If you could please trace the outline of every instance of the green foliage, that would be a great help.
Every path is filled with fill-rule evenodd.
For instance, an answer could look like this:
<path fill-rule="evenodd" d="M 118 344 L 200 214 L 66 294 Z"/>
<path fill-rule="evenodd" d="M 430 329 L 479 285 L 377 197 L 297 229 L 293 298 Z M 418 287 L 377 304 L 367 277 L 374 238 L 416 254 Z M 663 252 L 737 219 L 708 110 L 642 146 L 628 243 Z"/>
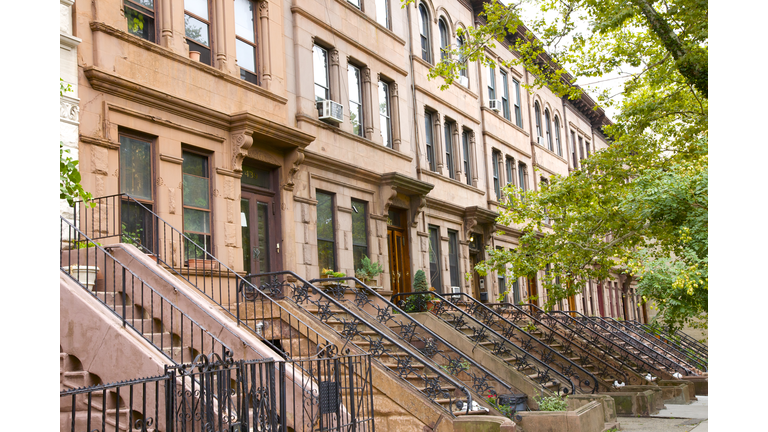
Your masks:
<path fill-rule="evenodd" d="M 567 402 L 568 396 L 561 397 L 555 396 L 541 397 L 537 394 L 534 398 L 538 405 L 540 411 L 566 411 L 568 407 Z"/>
<path fill-rule="evenodd" d="M 95 207 L 95 203 L 89 201 L 93 199 L 92 194 L 85 191 L 80 184 L 81 176 L 77 167 L 78 161 L 71 158 L 69 149 L 63 149 L 63 142 L 60 141 L 60 199 L 66 199 L 70 207 L 74 207 L 76 200 L 82 200 L 87 203 L 91 207 Z M 60 77 L 60 97 L 72 90 L 71 85 L 65 83 Z"/>
<path fill-rule="evenodd" d="M 364 280 L 371 280 L 375 279 L 378 275 L 384 272 L 382 265 L 378 262 L 372 262 L 369 257 L 364 255 L 361 261 L 361 266 L 356 272 L 357 277 Z"/>
<path fill-rule="evenodd" d="M 429 286 L 427 282 L 425 272 L 422 270 L 418 270 L 415 274 L 414 278 L 413 287 L 413 292 L 423 292 L 429 290 Z"/>
<path fill-rule="evenodd" d="M 706 319 L 708 219 L 708 90 L 707 79 L 708 45 L 707 3 L 702 0 L 599 2 L 588 0 L 531 0 L 546 17 L 523 24 L 519 17 L 523 1 L 506 6 L 496 1 L 484 4 L 483 25 L 456 31 L 466 39 L 462 47 L 452 47 L 449 57 L 430 70 L 430 78 L 441 77 L 446 89 L 466 65 L 459 58 L 491 65 L 496 61 L 486 57 L 486 48 L 499 44 L 515 52 L 514 61 L 501 60 L 507 67 L 522 65 L 533 74 L 534 82 L 527 86 L 528 90 L 545 86 L 558 95 L 574 99 L 583 91 L 572 84 L 600 80 L 607 74 L 619 74 L 624 80 L 617 94 L 601 93 L 598 98 L 599 105 L 619 110 L 612 123 L 601 130 L 610 140 L 612 145 L 581 162 L 581 168 L 566 177 L 552 176 L 548 188 L 524 193 L 512 186 L 503 188 L 509 204 L 500 210 L 499 225 L 520 227 L 522 233 L 517 250 L 494 255 L 489 249 L 489 259 L 477 266 L 478 272 L 506 271 L 511 264 L 513 275 L 533 276 L 548 264 L 552 267 L 542 282 L 549 298 L 544 309 L 549 309 L 558 301 L 580 292 L 586 280 L 604 280 L 616 274 L 625 275 L 623 289 L 628 290 L 632 281 L 639 281 L 638 292 L 659 306 L 659 316 L 668 326 L 678 327 L 693 320 Z"/>
<path fill-rule="evenodd" d="M 341 272 L 337 272 L 331 269 L 322 269 L 321 274 L 323 276 L 325 276 L 329 278 L 339 278 L 346 277 L 346 274 Z"/>
<path fill-rule="evenodd" d="M 533 322 L 529 322 L 526 326 L 522 327 L 522 330 L 529 333 L 536 331 L 537 329 Z"/>
<path fill-rule="evenodd" d="M 510 419 L 514 420 L 513 418 L 515 411 L 509 405 L 505 405 L 499 404 L 497 396 L 493 395 L 487 395 L 487 402 L 502 414 Z"/>
<path fill-rule="evenodd" d="M 141 241 L 143 234 L 143 227 L 138 226 L 133 230 L 129 230 L 126 223 L 122 222 L 122 242 L 133 245 L 140 249 L 142 248 Z"/>

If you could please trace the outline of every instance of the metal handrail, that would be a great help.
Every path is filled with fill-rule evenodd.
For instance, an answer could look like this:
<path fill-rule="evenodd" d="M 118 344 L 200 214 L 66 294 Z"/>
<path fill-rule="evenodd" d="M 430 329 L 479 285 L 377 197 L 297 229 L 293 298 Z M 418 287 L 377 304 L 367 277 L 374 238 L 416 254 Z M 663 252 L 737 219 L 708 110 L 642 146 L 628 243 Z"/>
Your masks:
<path fill-rule="evenodd" d="M 669 369 L 686 376 L 694 374 L 693 371 L 673 361 L 665 356 L 661 353 L 651 349 L 631 335 L 609 322 L 604 317 L 588 317 L 577 311 L 568 311 L 566 312 L 579 315 L 582 320 L 594 322 L 603 329 L 613 336 L 618 338 L 639 352 L 649 357 L 654 363 L 658 364 L 663 368 L 669 370 Z M 668 372 L 670 376 L 675 372 Z"/>
<path fill-rule="evenodd" d="M 392 296 L 393 301 L 398 298 L 403 298 L 404 303 L 408 297 L 430 295 L 437 297 L 441 302 L 436 305 L 432 311 L 437 317 L 458 330 L 468 324 L 463 318 L 448 321 L 441 317 L 442 310 L 447 307 L 478 324 L 480 328 L 473 328 L 473 338 L 478 344 L 489 333 L 495 335 L 498 339 L 495 344 L 495 348 L 490 352 L 499 357 L 504 353 L 515 354 L 504 345 L 510 345 L 522 354 L 522 358 L 516 355 L 516 367 L 518 371 L 530 366 L 534 368 L 539 376 L 538 383 L 546 391 L 544 384 L 553 380 L 561 386 L 560 391 L 564 394 L 573 393 L 576 387 L 570 377 L 564 375 L 547 364 L 534 356 L 524 348 L 509 340 L 508 337 L 499 333 L 438 293 L 431 291 L 419 292 L 399 293 Z M 543 370 L 529 364 L 529 359 L 543 368 Z M 465 293 L 446 294 L 450 297 L 457 297 Z M 551 378 L 550 373 L 556 376 Z"/>
<path fill-rule="evenodd" d="M 697 352 L 704 359 L 708 359 L 708 351 L 707 347 L 681 331 L 677 331 L 671 335 L 669 333 L 665 332 L 657 325 L 645 324 L 641 324 L 642 328 L 659 338 L 665 339 L 665 341 L 681 348 L 689 348 Z"/>
<path fill-rule="evenodd" d="M 225 265 L 209 252 L 137 200 L 129 194 L 122 193 L 95 198 L 91 201 L 96 204 L 94 210 L 85 205 L 80 213 L 81 224 L 87 232 L 89 227 L 94 232 L 100 234 L 93 239 L 116 237 L 136 245 L 141 249 L 154 255 L 154 259 L 182 278 L 221 308 L 223 312 L 233 317 L 238 324 L 250 329 L 267 345 L 277 352 L 294 358 L 301 353 L 302 343 L 293 344 L 294 331 L 290 333 L 291 342 L 287 351 L 273 342 L 276 338 L 269 339 L 255 328 L 239 317 L 239 302 L 237 312 L 233 314 L 227 307 L 238 302 L 237 290 L 243 285 L 248 285 L 249 289 L 261 295 L 261 302 L 269 304 L 270 317 L 277 317 L 293 328 L 307 327 L 306 339 L 315 345 L 318 352 L 334 352 L 333 344 L 273 299 L 266 295 L 236 272 Z M 141 215 L 151 217 L 151 237 L 129 232 L 118 219 L 121 215 L 122 210 L 118 210 L 124 201 L 145 212 Z M 185 274 L 181 266 L 185 252 L 193 257 L 202 256 L 202 278 L 187 265 Z M 230 285 L 230 279 L 236 280 L 234 290 Z M 75 206 L 75 221 L 78 216 L 77 206 Z M 299 352 L 292 352 L 295 345 Z M 210 287 L 206 275 L 211 278 Z"/>
<path fill-rule="evenodd" d="M 547 344 L 556 334 L 561 343 L 564 343 L 564 352 L 568 353 L 573 345 L 579 349 L 580 353 L 585 355 L 591 359 L 598 362 L 603 365 L 603 368 L 596 367 L 600 373 L 606 373 L 609 368 L 617 376 L 613 377 L 615 381 L 627 383 L 630 382 L 625 372 L 617 368 L 590 350 L 580 346 L 572 339 L 567 336 L 562 334 L 556 329 L 550 326 L 543 321 L 525 311 L 521 308 L 511 303 L 504 302 L 486 304 L 491 307 L 497 307 L 503 312 L 499 313 L 509 313 L 505 310 L 510 308 L 514 309 L 514 314 L 520 314 L 525 316 L 536 323 L 536 325 L 547 329 L 552 337 L 549 337 L 544 340 Z M 575 336 L 575 332 L 571 329 L 571 336 Z M 587 359 L 582 357 L 584 361 Z"/>
<path fill-rule="evenodd" d="M 682 353 L 676 348 L 656 338 L 649 335 L 646 331 L 635 326 L 631 323 L 627 321 L 620 321 L 613 318 L 605 318 L 609 323 L 621 328 L 624 332 L 639 338 L 644 345 L 651 345 L 668 357 L 672 357 L 682 365 L 686 365 L 692 369 L 706 369 L 706 366 L 701 365 L 700 363 L 689 358 Z"/>
<path fill-rule="evenodd" d="M 532 310 L 544 315 L 549 315 L 553 317 L 562 316 L 564 320 L 558 320 L 558 323 L 571 329 L 569 323 L 574 323 L 579 327 L 591 332 L 594 337 L 588 338 L 579 332 L 574 330 L 575 333 L 580 335 L 592 343 L 595 348 L 599 349 L 617 361 L 623 366 L 626 367 L 636 373 L 642 373 L 649 374 L 656 369 L 634 353 L 615 343 L 565 312 L 559 311 L 552 311 L 546 312 L 534 304 L 528 303 L 520 306 L 527 306 Z M 598 343 L 599 339 L 608 344 L 605 348 L 601 347 Z M 627 362 L 631 357 L 636 366 L 629 365 Z M 613 350 L 624 353 L 624 356 L 618 356 L 618 353 L 614 354 Z M 644 371 L 638 370 L 643 365 L 648 369 Z"/>
<path fill-rule="evenodd" d="M 75 282 L 122 320 L 123 327 L 129 327 L 145 340 L 153 346 L 174 364 L 184 363 L 184 349 L 182 349 L 180 359 L 166 352 L 165 348 L 173 348 L 172 340 L 169 347 L 164 346 L 164 339 L 161 333 L 159 337 L 159 346 L 155 339 L 156 330 L 152 324 L 148 332 L 144 331 L 143 317 L 135 316 L 134 306 L 138 304 L 144 311 L 149 311 L 150 319 L 159 319 L 163 326 L 169 326 L 168 333 L 179 336 L 182 348 L 187 342 L 190 347 L 204 353 L 205 338 L 210 338 L 212 351 L 217 344 L 221 347 L 221 354 L 225 359 L 232 356 L 232 349 L 189 316 L 140 277 L 133 272 L 107 251 L 63 217 L 60 216 L 60 270 L 66 274 Z M 108 257 L 113 268 L 112 274 L 115 289 L 121 283 L 122 307 L 120 313 L 116 304 L 117 290 L 113 290 L 113 303 L 111 308 L 107 301 L 105 292 L 104 299 L 99 298 L 98 293 L 87 288 L 72 273 L 73 265 L 77 266 L 76 272 L 80 271 L 80 250 L 85 249 L 86 267 L 99 265 L 98 253 L 94 253 L 94 262 L 90 263 L 90 247 L 103 254 L 104 280 L 108 278 L 107 261 Z M 138 281 L 142 301 L 131 306 L 129 318 L 126 304 L 128 287 L 134 292 L 136 281 Z M 188 321 L 191 333 L 200 333 L 200 346 L 196 346 L 194 338 L 186 339 L 184 333 L 185 325 L 184 320 Z M 63 245 L 68 243 L 79 248 L 66 250 L 69 266 L 64 266 L 64 250 Z M 148 305 L 144 301 L 144 288 L 150 289 L 151 294 Z M 173 314 L 181 315 L 181 323 L 175 328 Z M 142 319 L 141 329 L 137 328 L 131 321 L 135 319 Z M 114 280 L 117 274 L 115 270 L 116 265 L 120 270 L 121 276 L 119 281 Z M 160 318 L 155 317 L 155 301 L 158 305 Z M 165 308 L 170 308 L 169 318 L 165 319 Z M 67 227 L 67 240 L 63 236 L 65 227 Z M 73 262 L 73 249 L 77 259 Z M 131 302 L 137 298 L 132 295 Z"/>
<path fill-rule="evenodd" d="M 464 354 L 444 339 L 412 317 L 366 284 L 355 277 L 313 279 L 308 282 L 313 283 L 326 281 L 351 281 L 356 284 L 352 286 L 337 284 L 342 291 L 351 291 L 355 296 L 354 304 L 365 314 L 369 317 L 368 322 L 375 321 L 385 326 L 394 319 L 404 331 L 400 334 L 396 333 L 399 338 L 429 358 L 439 355 L 448 363 L 448 369 L 456 370 L 465 359 L 474 368 L 480 371 L 480 375 L 465 368 L 464 372 L 470 377 L 471 384 L 469 384 L 478 394 L 483 395 L 487 390 L 492 396 L 499 393 L 489 387 L 487 381 L 491 379 L 507 392 L 513 392 L 513 388 L 471 357 Z M 377 313 L 375 318 L 363 308 L 367 305 L 375 308 Z M 368 295 L 374 296 L 384 307 L 369 299 Z M 414 341 L 425 346 L 423 350 L 412 345 Z M 441 346 L 454 353 L 454 357 L 447 355 Z M 416 328 L 428 335 L 424 336 L 416 333 Z M 407 325 L 396 318 L 402 318 L 408 321 Z M 365 291 L 358 289 L 358 285 L 362 286 Z M 333 290 L 334 294 L 340 291 Z"/>
<path fill-rule="evenodd" d="M 420 356 L 407 347 L 370 324 L 335 298 L 291 271 L 246 274 L 245 278 L 268 278 L 274 275 L 290 274 L 303 285 L 280 281 L 276 279 L 270 280 L 259 286 L 265 290 L 269 291 L 274 295 L 284 295 L 283 288 L 290 288 L 292 292 L 286 298 L 298 307 L 306 311 L 303 303 L 309 302 L 324 310 L 323 317 L 317 317 L 326 325 L 329 318 L 334 317 L 336 313 L 330 310 L 331 305 L 341 309 L 342 313 L 352 317 L 349 321 L 338 320 L 351 329 L 339 335 L 347 342 L 357 347 L 352 338 L 360 333 L 356 327 L 360 325 L 366 327 L 379 337 L 375 342 L 369 339 L 370 344 L 377 347 L 362 351 L 371 353 L 381 366 L 397 375 L 419 392 L 434 402 L 437 396 L 444 396 L 448 393 L 441 388 L 439 380 L 441 379 L 465 394 L 467 398 L 466 410 L 468 414 L 472 405 L 472 393 L 463 384 L 429 363 L 422 360 Z M 388 351 L 382 346 L 385 341 L 408 355 L 407 360 L 399 361 L 397 370 L 393 370 L 381 362 L 378 357 Z M 411 367 L 412 360 L 419 361 L 440 379 L 436 379 L 418 375 Z M 420 390 L 404 379 L 412 373 L 423 379 L 426 385 L 425 391 Z M 241 292 L 244 297 L 248 296 L 254 286 L 249 283 Z M 310 299 L 310 291 L 322 299 L 314 301 Z M 340 278 L 329 278 L 324 281 L 333 281 Z M 448 397 L 450 405 L 454 405 L 452 398 Z"/>

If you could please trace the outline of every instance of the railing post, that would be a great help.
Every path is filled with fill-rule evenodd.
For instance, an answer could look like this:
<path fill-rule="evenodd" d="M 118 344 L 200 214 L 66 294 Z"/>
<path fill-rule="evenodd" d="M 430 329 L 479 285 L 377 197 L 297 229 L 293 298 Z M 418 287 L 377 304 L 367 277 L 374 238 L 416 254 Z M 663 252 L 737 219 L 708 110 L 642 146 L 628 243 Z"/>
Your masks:
<path fill-rule="evenodd" d="M 355 403 L 356 393 L 355 395 L 354 374 L 354 362 L 352 357 L 348 355 L 348 380 L 349 388 L 348 392 L 349 398 L 349 407 L 351 427 L 351 432 L 357 432 L 357 425 Z"/>
<path fill-rule="evenodd" d="M 287 432 L 287 412 L 286 407 L 287 403 L 286 392 L 286 383 L 285 362 L 282 360 L 279 364 L 279 374 L 278 381 L 279 379 L 280 397 L 279 401 L 280 403 L 279 409 L 280 413 L 280 430 L 283 432 Z M 296 424 L 298 421 L 298 416 L 294 412 L 294 426 L 296 429 Z"/>
<path fill-rule="evenodd" d="M 277 408 L 275 380 L 275 376 L 274 363 L 272 366 L 267 368 L 268 374 L 268 380 L 270 399 L 270 420 L 271 430 L 277 430 Z M 284 422 L 286 420 L 283 418 L 279 419 Z"/>
<path fill-rule="evenodd" d="M 124 328 L 126 324 L 126 268 L 122 266 L 122 322 Z"/>

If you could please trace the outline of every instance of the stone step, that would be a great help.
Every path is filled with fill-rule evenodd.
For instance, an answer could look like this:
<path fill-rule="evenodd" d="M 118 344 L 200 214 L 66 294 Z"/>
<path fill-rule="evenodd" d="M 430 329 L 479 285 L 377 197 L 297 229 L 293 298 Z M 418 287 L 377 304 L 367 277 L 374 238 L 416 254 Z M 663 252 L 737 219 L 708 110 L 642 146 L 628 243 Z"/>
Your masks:
<path fill-rule="evenodd" d="M 86 371 L 69 371 L 61 373 L 62 385 L 67 388 L 71 389 L 92 386 L 99 384 L 98 379 L 93 375 Z"/>

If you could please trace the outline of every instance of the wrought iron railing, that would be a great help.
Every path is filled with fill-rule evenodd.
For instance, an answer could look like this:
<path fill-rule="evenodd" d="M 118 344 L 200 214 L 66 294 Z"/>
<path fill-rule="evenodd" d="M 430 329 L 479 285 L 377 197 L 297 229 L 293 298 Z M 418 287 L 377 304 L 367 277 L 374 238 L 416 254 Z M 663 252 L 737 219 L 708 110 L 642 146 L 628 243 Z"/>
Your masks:
<path fill-rule="evenodd" d="M 225 357 L 231 356 L 231 349 L 218 338 L 189 316 L 124 265 L 101 246 L 83 233 L 64 218 L 60 216 L 60 269 L 96 299 L 120 318 L 124 327 L 130 328 L 155 347 L 166 357 L 175 364 L 189 362 L 199 354 L 216 353 Z M 254 355 L 261 358 L 257 352 L 253 351 Z"/>
<path fill-rule="evenodd" d="M 572 359 L 576 358 L 581 365 L 591 364 L 595 369 L 595 374 L 602 377 L 603 381 L 607 381 L 609 388 L 615 382 L 636 385 L 643 384 L 636 374 L 628 374 L 611 364 L 605 352 L 595 353 L 582 338 L 578 337 L 573 329 L 565 328 L 566 334 L 555 328 L 554 318 L 548 315 L 539 315 L 541 319 L 527 312 L 522 308 L 510 303 L 503 302 L 501 303 L 490 303 L 486 305 L 509 321 L 516 322 L 527 320 L 542 334 L 541 340 L 549 346 L 556 342 L 560 345 L 559 351 Z"/>
<path fill-rule="evenodd" d="M 649 362 L 654 365 L 657 369 L 666 373 L 668 379 L 673 377 L 677 374 L 684 376 L 694 375 L 694 372 L 689 368 L 670 358 L 647 344 L 644 343 L 614 324 L 602 317 L 588 317 L 576 311 L 567 311 L 583 321 L 595 323 L 597 327 L 601 329 L 616 340 L 621 341 L 630 349 L 635 351 L 649 359 Z"/>
<path fill-rule="evenodd" d="M 509 339 L 515 336 L 510 333 L 500 333 L 485 322 L 487 314 L 495 314 L 491 310 L 477 307 L 474 303 L 469 301 L 461 294 L 449 294 L 443 296 L 435 292 L 422 292 L 399 293 L 392 296 L 392 302 L 408 309 L 414 309 L 418 311 L 430 311 L 447 324 L 466 336 L 477 345 L 487 341 L 493 344 L 492 348 L 487 348 L 491 353 L 500 358 L 522 373 L 529 370 L 534 373 L 525 373 L 544 390 L 553 391 L 548 387 L 554 384 L 557 388 L 556 393 L 571 394 L 577 389 L 570 376 L 565 375 L 546 362 L 551 358 L 540 359 L 529 352 L 534 346 L 520 346 Z M 579 388 L 590 388 L 589 393 L 596 384 L 595 379 L 590 382 L 584 380 L 579 382 Z M 430 295 L 438 300 L 429 310 L 427 302 Z M 513 332 L 517 330 L 514 326 L 510 326 L 504 331 Z M 465 335 L 464 330 L 472 331 L 472 335 Z"/>
<path fill-rule="evenodd" d="M 549 322 L 560 326 L 583 338 L 582 347 L 598 350 L 606 354 L 621 366 L 629 371 L 645 376 L 652 373 L 657 373 L 657 369 L 635 353 L 618 344 L 593 328 L 574 318 L 568 313 L 560 311 L 552 311 L 546 312 L 536 305 L 528 303 L 520 306 L 527 307 L 532 311 L 533 315 L 542 317 L 549 316 L 555 320 Z"/>
<path fill-rule="evenodd" d="M 364 355 L 284 361 L 272 359 L 235 361 L 215 355 L 200 355 L 192 362 L 166 368 L 164 375 L 103 385 L 60 391 L 62 430 L 79 431 L 137 430 L 144 431 L 168 431 L 287 432 L 288 428 L 296 431 L 313 432 L 353 431 L 371 432 L 375 430 L 370 356 Z M 292 395 L 292 386 L 285 386 L 288 369 L 307 371 L 302 377 L 306 391 Z"/>
<path fill-rule="evenodd" d="M 694 353 L 701 360 L 707 363 L 708 357 L 708 351 L 707 347 L 683 332 L 679 330 L 672 334 L 662 329 L 660 325 L 648 324 L 644 324 L 636 323 L 648 332 L 658 338 L 687 352 Z"/>
<path fill-rule="evenodd" d="M 495 396 L 519 391 L 509 385 L 470 356 L 465 354 L 364 283 L 355 277 L 311 279 L 312 284 L 324 283 L 334 285 L 325 291 L 336 299 L 365 317 L 368 323 L 377 324 L 392 332 L 398 339 L 419 352 L 471 388 L 480 396 Z M 352 285 L 346 285 L 342 283 L 347 281 Z"/>
<path fill-rule="evenodd" d="M 330 294 L 292 272 L 277 272 L 273 273 L 249 274 L 246 278 L 261 281 L 258 292 L 254 291 L 253 284 L 244 285 L 241 291 L 242 297 L 264 296 L 266 291 L 272 296 L 284 298 L 310 314 L 321 323 L 330 327 L 341 326 L 341 331 L 333 329 L 345 343 L 340 349 L 344 354 L 350 345 L 370 354 L 383 367 L 434 402 L 444 408 L 448 406 L 450 411 L 470 411 L 473 399 L 471 391 L 446 371 L 428 361 L 418 350 L 414 350 L 399 342 L 396 336 L 383 331 L 346 306 L 337 294 Z M 274 275 L 283 275 L 287 273 L 291 276 L 293 280 L 273 278 Z M 384 357 L 393 358 L 393 363 L 383 362 Z M 415 380 L 419 386 L 414 384 L 409 380 Z M 317 308 L 312 312 L 311 307 Z"/>
<path fill-rule="evenodd" d="M 186 281 L 236 320 L 238 324 L 251 330 L 276 352 L 288 358 L 310 357 L 320 352 L 335 353 L 335 347 L 328 340 L 236 272 L 225 265 L 206 248 L 201 246 L 160 217 L 145 205 L 127 194 L 118 194 L 93 199 L 95 207 L 80 205 L 75 207 L 75 220 L 79 221 L 80 228 L 95 240 L 117 241 L 133 244 L 145 253 L 151 254 L 154 260 Z M 245 287 L 256 297 L 251 303 L 259 302 L 260 319 L 245 320 L 240 318 L 242 302 L 238 291 Z"/>
<path fill-rule="evenodd" d="M 626 333 L 638 340 L 643 344 L 664 355 L 673 361 L 689 369 L 694 373 L 698 374 L 698 371 L 704 370 L 705 366 L 681 352 L 675 347 L 661 340 L 656 338 L 649 334 L 644 330 L 627 321 L 620 321 L 613 318 L 603 318 L 609 323 L 619 328 Z"/>

